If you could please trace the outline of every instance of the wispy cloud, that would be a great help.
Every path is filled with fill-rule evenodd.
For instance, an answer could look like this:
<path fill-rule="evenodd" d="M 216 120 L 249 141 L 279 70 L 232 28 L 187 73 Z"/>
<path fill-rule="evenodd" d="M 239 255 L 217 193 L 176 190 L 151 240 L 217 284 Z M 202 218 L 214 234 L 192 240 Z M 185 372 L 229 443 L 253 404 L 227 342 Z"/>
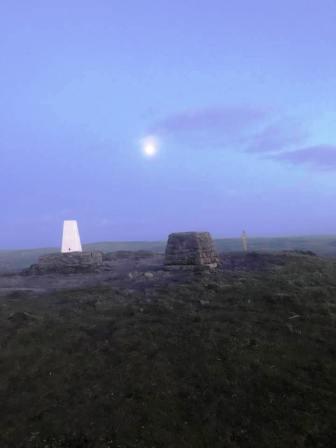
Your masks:
<path fill-rule="evenodd" d="M 215 107 L 196 110 L 190 110 L 167 117 L 152 126 L 150 131 L 154 133 L 173 135 L 184 133 L 190 133 L 203 131 L 229 133 L 240 131 L 258 123 L 266 118 L 269 112 L 268 110 L 260 108 L 244 106 L 230 107 Z"/>
<path fill-rule="evenodd" d="M 295 150 L 283 152 L 272 156 L 273 159 L 288 162 L 295 165 L 305 165 L 311 168 L 323 171 L 331 171 L 336 169 L 336 145 L 320 144 L 322 145 L 310 146 Z"/>
<path fill-rule="evenodd" d="M 150 134 L 156 134 L 164 138 L 172 138 L 184 144 L 189 144 L 197 148 L 213 149 L 224 148 L 259 153 L 271 152 L 290 149 L 293 145 L 302 144 L 305 136 L 301 127 L 290 119 L 280 119 L 274 109 L 269 107 L 247 106 L 224 106 L 220 107 L 209 107 L 204 109 L 192 110 L 174 114 L 152 125 L 149 129 Z"/>
<path fill-rule="evenodd" d="M 283 120 L 265 126 L 264 128 L 255 134 L 248 137 L 247 142 L 247 150 L 256 153 L 262 153 L 275 152 L 285 150 L 303 143 L 307 135 L 300 125 L 290 121 L 284 122 Z"/>
<path fill-rule="evenodd" d="M 149 130 L 152 134 L 156 134 L 163 138 L 171 138 L 194 149 L 239 151 L 273 159 L 283 163 L 287 162 L 297 165 L 302 165 L 322 171 L 336 170 L 336 145 L 328 145 L 324 144 L 313 146 L 308 145 L 309 134 L 302 124 L 290 117 L 282 116 L 275 109 L 271 108 L 252 106 L 224 106 L 220 107 L 209 107 L 204 109 L 192 110 L 174 114 L 152 125 Z"/>

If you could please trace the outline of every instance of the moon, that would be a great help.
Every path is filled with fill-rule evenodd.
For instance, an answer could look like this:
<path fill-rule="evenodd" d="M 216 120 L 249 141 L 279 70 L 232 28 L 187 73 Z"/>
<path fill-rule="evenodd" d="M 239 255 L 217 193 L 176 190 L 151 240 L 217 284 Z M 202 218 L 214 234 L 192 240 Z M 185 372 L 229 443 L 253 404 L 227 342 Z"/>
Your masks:
<path fill-rule="evenodd" d="M 145 156 L 151 158 L 149 157 L 154 157 L 158 152 L 158 148 L 159 146 L 157 138 L 153 136 L 148 136 L 142 140 L 142 151 Z"/>

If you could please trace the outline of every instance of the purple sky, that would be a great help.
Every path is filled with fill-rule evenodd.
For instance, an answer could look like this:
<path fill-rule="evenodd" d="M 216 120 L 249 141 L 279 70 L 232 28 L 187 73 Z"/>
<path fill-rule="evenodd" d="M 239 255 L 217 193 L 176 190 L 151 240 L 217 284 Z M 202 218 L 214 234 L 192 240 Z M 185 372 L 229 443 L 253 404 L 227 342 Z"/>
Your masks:
<path fill-rule="evenodd" d="M 56 2 L 3 0 L 0 4 L 0 196 L 2 209 L 0 227 L 0 249 L 59 245 L 63 219 L 77 219 L 83 241 L 164 239 L 173 231 L 208 230 L 216 237 L 238 237 L 244 228 L 250 236 L 317 234 L 336 234 L 336 111 L 336 67 L 334 55 L 336 43 L 336 1 L 283 0 L 277 3 L 266 0 L 165 0 L 96 0 L 60 0 Z M 158 155 L 146 159 L 141 150 L 141 139 L 153 134 L 160 143 Z"/>

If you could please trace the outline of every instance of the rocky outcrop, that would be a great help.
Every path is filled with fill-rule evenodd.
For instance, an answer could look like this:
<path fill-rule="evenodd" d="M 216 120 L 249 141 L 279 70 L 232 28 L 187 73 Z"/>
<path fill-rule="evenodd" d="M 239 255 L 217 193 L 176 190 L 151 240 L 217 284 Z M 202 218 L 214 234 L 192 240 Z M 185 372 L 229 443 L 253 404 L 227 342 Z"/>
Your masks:
<path fill-rule="evenodd" d="M 201 266 L 216 267 L 219 260 L 212 241 L 211 235 L 207 232 L 182 232 L 180 233 L 173 233 L 169 235 L 166 249 L 165 260 L 165 266 Z"/>
<path fill-rule="evenodd" d="M 100 252 L 71 252 L 67 253 L 57 253 L 40 256 L 37 264 L 33 265 L 24 272 L 27 274 L 61 273 L 59 274 L 68 273 L 76 273 L 95 272 L 103 263 L 103 254 Z"/>

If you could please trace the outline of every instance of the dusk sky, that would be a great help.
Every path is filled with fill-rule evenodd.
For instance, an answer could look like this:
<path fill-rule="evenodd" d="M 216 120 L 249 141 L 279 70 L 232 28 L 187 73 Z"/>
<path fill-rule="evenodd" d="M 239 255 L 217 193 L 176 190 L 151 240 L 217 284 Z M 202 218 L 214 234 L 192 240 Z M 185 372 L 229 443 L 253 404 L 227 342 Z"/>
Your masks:
<path fill-rule="evenodd" d="M 244 228 L 250 236 L 336 234 L 336 0 L 140 0 L 28 0 L 1 0 L 0 7 L 0 195 L 1 202 L 0 249 L 60 246 L 63 219 L 78 219 L 82 242 L 165 239 L 173 231 L 204 230 L 219 238 L 239 236 Z"/>

